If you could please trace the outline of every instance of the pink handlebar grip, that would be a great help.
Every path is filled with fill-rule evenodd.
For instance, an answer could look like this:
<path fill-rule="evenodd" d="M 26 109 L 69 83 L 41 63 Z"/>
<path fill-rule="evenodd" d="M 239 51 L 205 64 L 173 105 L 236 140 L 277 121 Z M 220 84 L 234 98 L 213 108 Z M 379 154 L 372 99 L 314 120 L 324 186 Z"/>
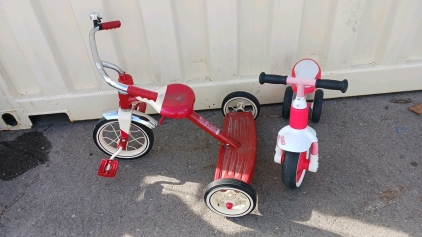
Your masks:
<path fill-rule="evenodd" d="M 156 101 L 158 96 L 158 93 L 153 91 L 151 91 L 134 86 L 130 85 L 129 85 L 127 90 L 127 94 L 128 93 L 135 96 L 139 96 L 146 99 Z"/>
<path fill-rule="evenodd" d="M 108 30 L 118 28 L 121 26 L 121 22 L 119 21 L 110 21 L 112 22 L 107 22 L 101 23 L 101 30 Z"/>

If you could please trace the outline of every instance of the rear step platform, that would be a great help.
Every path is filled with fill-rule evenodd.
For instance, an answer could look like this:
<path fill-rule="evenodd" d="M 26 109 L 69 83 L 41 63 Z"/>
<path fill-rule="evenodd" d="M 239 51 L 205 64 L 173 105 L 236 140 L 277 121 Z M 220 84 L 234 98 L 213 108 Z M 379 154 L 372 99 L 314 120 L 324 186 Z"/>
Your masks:
<path fill-rule="evenodd" d="M 251 183 L 254 171 L 256 161 L 257 143 L 255 122 L 252 114 L 248 112 L 231 112 L 226 114 L 222 131 L 232 138 L 240 142 L 241 146 L 237 148 L 230 148 L 223 144 L 220 144 L 220 148 L 214 180 L 217 180 L 223 178 L 230 178 L 240 180 L 248 184 Z"/>

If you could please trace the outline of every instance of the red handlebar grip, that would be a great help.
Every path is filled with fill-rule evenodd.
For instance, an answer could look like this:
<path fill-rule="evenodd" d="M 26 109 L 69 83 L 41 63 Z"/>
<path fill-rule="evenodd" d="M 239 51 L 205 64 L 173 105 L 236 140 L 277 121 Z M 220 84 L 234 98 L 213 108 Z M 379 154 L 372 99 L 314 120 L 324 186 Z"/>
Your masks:
<path fill-rule="evenodd" d="M 144 89 L 134 86 L 129 85 L 127 91 L 127 93 L 131 94 L 135 96 L 139 96 L 146 99 L 156 101 L 158 96 L 158 93 L 156 92 Z"/>
<path fill-rule="evenodd" d="M 118 28 L 121 26 L 121 22 L 119 21 L 110 21 L 112 22 L 107 22 L 101 23 L 101 30 L 108 30 Z"/>

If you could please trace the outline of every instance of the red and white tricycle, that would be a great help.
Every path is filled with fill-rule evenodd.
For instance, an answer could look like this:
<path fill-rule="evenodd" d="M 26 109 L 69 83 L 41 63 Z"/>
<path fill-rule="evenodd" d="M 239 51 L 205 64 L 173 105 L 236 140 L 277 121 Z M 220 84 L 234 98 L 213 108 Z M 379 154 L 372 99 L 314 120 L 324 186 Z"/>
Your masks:
<path fill-rule="evenodd" d="M 257 139 L 254 119 L 258 117 L 260 108 L 258 100 L 251 94 L 244 92 L 234 92 L 226 96 L 222 104 L 222 111 L 225 116 L 223 130 L 219 129 L 195 112 L 193 110 L 195 99 L 195 94 L 189 86 L 182 84 L 172 84 L 153 90 L 148 90 L 135 86 L 132 77 L 116 65 L 109 62 L 102 61 L 99 56 L 94 35 L 97 31 L 114 29 L 120 27 L 120 21 L 105 22 L 101 24 L 101 16 L 97 13 L 91 13 L 90 17 L 94 24 L 89 35 L 89 39 L 93 58 L 97 69 L 104 80 L 111 86 L 118 90 L 119 108 L 110 112 L 105 112 L 102 118 L 95 127 L 93 133 L 94 142 L 100 150 L 111 156 L 109 159 L 102 159 L 97 175 L 105 177 L 115 177 L 118 167 L 118 161 L 114 158 L 125 159 L 130 159 L 142 157 L 150 151 L 154 142 L 154 137 L 152 129 L 158 125 L 157 121 L 145 113 L 147 104 L 153 107 L 161 116 L 160 125 L 165 118 L 182 119 L 186 118 L 220 141 L 220 147 L 214 179 L 206 188 L 204 199 L 207 206 L 213 211 L 221 215 L 229 217 L 238 217 L 248 214 L 255 208 L 257 199 L 255 191 L 250 185 L 255 167 Z M 109 77 L 104 68 L 111 69 L 118 73 L 119 77 L 117 83 Z"/>
<path fill-rule="evenodd" d="M 321 114 L 323 98 L 323 92 L 320 88 L 338 90 L 345 93 L 348 87 L 348 80 L 339 81 L 326 79 L 321 79 L 321 70 L 318 64 L 312 59 L 303 59 L 294 65 L 291 76 L 270 75 L 262 72 L 259 77 L 260 84 L 268 83 L 290 85 L 286 87 L 282 111 L 282 117 L 289 120 L 290 124 L 282 128 L 278 133 L 275 151 L 274 162 L 282 164 L 281 176 L 283 184 L 289 188 L 294 189 L 300 186 L 307 171 L 316 172 L 318 168 L 318 141 L 315 130 L 307 125 L 309 117 L 315 123 L 319 122 Z M 315 92 L 313 102 L 307 102 L 306 95 Z"/>

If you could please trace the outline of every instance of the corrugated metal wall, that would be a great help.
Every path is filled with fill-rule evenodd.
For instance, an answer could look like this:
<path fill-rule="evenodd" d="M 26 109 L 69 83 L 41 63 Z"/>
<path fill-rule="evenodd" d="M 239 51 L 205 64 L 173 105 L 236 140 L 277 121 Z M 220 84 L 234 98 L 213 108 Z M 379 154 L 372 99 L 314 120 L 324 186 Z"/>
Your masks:
<path fill-rule="evenodd" d="M 123 26 L 118 30 L 99 32 L 96 37 L 100 54 L 103 60 L 116 63 L 133 76 L 136 84 L 150 89 L 174 82 L 180 82 L 192 85 L 197 95 L 196 109 L 218 108 L 225 95 L 236 90 L 243 90 L 254 94 L 262 104 L 281 102 L 285 86 L 259 85 L 257 78 L 259 73 L 289 74 L 294 63 L 305 56 L 314 59 L 320 64 L 325 78 L 338 79 L 349 78 L 349 89 L 346 96 L 362 95 L 422 89 L 422 1 L 418 0 L 271 0 L 153 0 L 118 0 L 0 0 L 0 116 L 0 129 L 18 129 L 31 127 L 29 115 L 57 113 L 67 113 L 71 120 L 91 119 L 100 117 L 104 109 L 117 107 L 116 91 L 102 81 L 92 62 L 87 35 L 92 26 L 89 16 L 91 12 L 99 12 L 106 21 L 121 20 Z M 10 126 L 5 122 L 10 114 L 19 122 L 16 126 Z M 326 97 L 345 96 L 337 92 L 326 91 Z"/>

